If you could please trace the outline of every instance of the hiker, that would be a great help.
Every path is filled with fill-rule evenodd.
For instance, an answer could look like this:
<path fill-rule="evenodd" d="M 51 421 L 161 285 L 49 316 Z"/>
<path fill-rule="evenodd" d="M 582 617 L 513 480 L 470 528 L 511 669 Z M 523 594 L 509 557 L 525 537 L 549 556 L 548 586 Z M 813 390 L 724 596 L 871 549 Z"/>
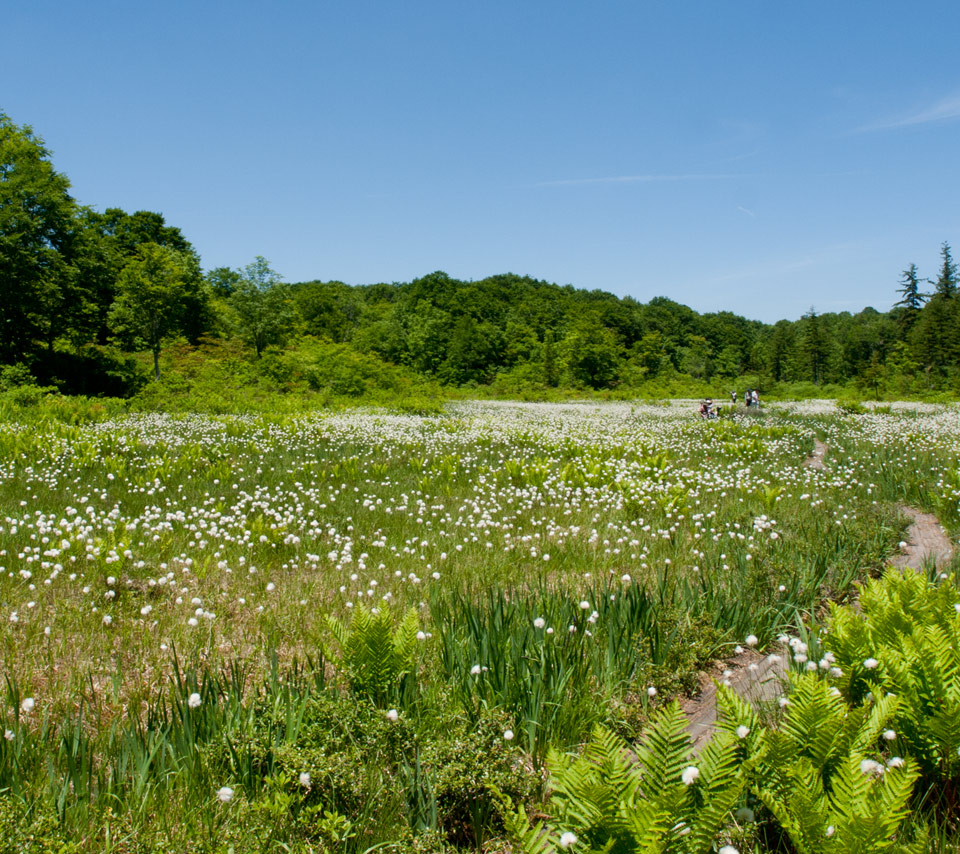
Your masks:
<path fill-rule="evenodd" d="M 760 405 L 759 400 L 759 396 L 757 390 L 754 389 L 752 392 L 752 405 L 758 409 Z"/>
<path fill-rule="evenodd" d="M 737 393 L 734 389 L 730 392 L 732 404 L 735 408 L 737 401 Z"/>

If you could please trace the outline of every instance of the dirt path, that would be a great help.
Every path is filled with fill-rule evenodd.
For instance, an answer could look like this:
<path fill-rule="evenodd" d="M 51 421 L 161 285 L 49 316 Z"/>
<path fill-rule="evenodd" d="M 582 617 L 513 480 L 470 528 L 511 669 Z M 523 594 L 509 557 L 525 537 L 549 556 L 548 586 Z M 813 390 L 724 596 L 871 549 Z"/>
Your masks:
<path fill-rule="evenodd" d="M 755 704 L 769 702 L 783 693 L 783 683 L 787 668 L 786 658 L 778 655 L 764 656 L 749 650 L 718 665 L 712 673 L 702 675 L 700 694 L 683 702 L 683 709 L 689 720 L 687 729 L 691 737 L 694 751 L 699 752 L 714 731 L 717 719 L 716 696 L 716 681 L 730 685 L 739 696 Z M 907 532 L 907 540 L 901 544 L 900 553 L 890 560 L 891 565 L 902 568 L 924 569 L 932 560 L 938 567 L 950 561 L 955 551 L 936 516 L 902 505 L 900 511 L 913 520 Z M 803 462 L 805 467 L 817 469 L 826 469 L 824 458 L 828 449 L 820 440 L 815 440 L 814 453 Z"/>
<path fill-rule="evenodd" d="M 824 457 L 828 449 L 826 445 L 818 439 L 815 439 L 815 445 L 813 453 L 804 461 L 804 466 L 815 469 L 825 469 Z"/>
<path fill-rule="evenodd" d="M 783 680 L 786 670 L 786 661 L 777 655 L 764 655 L 748 650 L 719 665 L 713 673 L 701 675 L 701 691 L 697 697 L 689 699 L 682 704 L 689 721 L 687 730 L 691 737 L 694 751 L 698 753 L 713 733 L 717 721 L 716 682 L 728 684 L 741 697 L 755 704 L 766 703 L 780 696 L 783 691 Z"/>
<path fill-rule="evenodd" d="M 907 506 L 900 506 L 901 512 L 913 520 L 907 531 L 907 539 L 901 544 L 900 553 L 891 559 L 891 565 L 903 568 L 923 569 L 931 563 L 939 567 L 949 562 L 954 555 L 954 547 L 935 516 Z"/>

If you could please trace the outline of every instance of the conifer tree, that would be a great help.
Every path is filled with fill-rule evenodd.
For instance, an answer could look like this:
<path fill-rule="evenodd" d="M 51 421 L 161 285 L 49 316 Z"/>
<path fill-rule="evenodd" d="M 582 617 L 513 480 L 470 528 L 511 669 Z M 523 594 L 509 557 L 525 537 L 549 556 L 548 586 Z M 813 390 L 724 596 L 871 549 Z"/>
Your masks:
<path fill-rule="evenodd" d="M 941 247 L 941 269 L 936 284 L 936 294 L 946 297 L 952 298 L 956 295 L 957 289 L 957 266 L 952 258 L 950 244 L 945 241 Z"/>
<path fill-rule="evenodd" d="M 919 291 L 919 279 L 916 264 L 911 264 L 903 273 L 900 281 L 901 287 L 896 291 L 904 297 L 894 305 L 903 307 L 912 312 L 919 311 L 927 297 Z"/>
<path fill-rule="evenodd" d="M 904 310 L 899 313 L 898 320 L 901 335 L 908 333 L 915 323 L 919 316 L 927 295 L 920 292 L 920 281 L 916 264 L 911 264 L 903 273 L 899 282 L 901 286 L 896 292 L 903 297 L 894 305 Z"/>

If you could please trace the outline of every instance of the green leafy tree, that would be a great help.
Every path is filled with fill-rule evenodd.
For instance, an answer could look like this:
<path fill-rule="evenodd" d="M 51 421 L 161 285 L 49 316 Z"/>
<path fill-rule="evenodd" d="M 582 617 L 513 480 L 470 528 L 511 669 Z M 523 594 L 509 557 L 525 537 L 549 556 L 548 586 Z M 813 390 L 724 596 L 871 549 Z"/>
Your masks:
<path fill-rule="evenodd" d="M 420 300 L 411 311 L 407 312 L 403 319 L 407 350 L 407 358 L 412 366 L 421 373 L 436 374 L 445 359 L 450 337 L 452 324 L 449 313 L 435 307 L 426 300 Z"/>
<path fill-rule="evenodd" d="M 442 380 L 458 384 L 481 381 L 499 364 L 503 345 L 502 335 L 491 323 L 478 323 L 469 315 L 462 315 L 455 324 L 447 350 L 447 357 L 439 371 L 439 375 Z"/>
<path fill-rule="evenodd" d="M 531 361 L 540 348 L 536 333 L 530 326 L 521 321 L 509 320 L 506 325 L 505 334 L 505 360 L 508 365 Z"/>
<path fill-rule="evenodd" d="M 190 295 L 190 282 L 196 279 L 197 270 L 193 266 L 191 258 L 183 253 L 151 243 L 145 243 L 138 248 L 136 254 L 121 271 L 117 284 L 117 295 L 110 312 L 110 324 L 115 333 L 138 349 L 148 349 L 153 353 L 155 378 L 160 379 L 159 358 L 163 341 L 172 334 L 183 330 L 184 310 Z"/>
<path fill-rule="evenodd" d="M 206 279 L 208 284 L 214 294 L 224 297 L 229 297 L 235 290 L 242 277 L 240 271 L 227 267 L 217 267 L 206 272 Z"/>
<path fill-rule="evenodd" d="M 665 361 L 668 357 L 664 337 L 660 331 L 656 330 L 645 333 L 635 347 L 637 359 L 642 367 L 652 376 L 656 376 L 660 371 Z"/>
<path fill-rule="evenodd" d="M 682 349 L 681 370 L 691 376 L 698 379 L 708 379 L 712 372 L 712 354 L 710 345 L 705 337 L 698 335 L 690 335 L 686 347 Z"/>
<path fill-rule="evenodd" d="M 576 324 L 565 337 L 561 345 L 567 370 L 574 382 L 596 389 L 612 386 L 616 380 L 622 357 L 621 350 L 616 334 L 610 329 L 603 326 L 593 318 L 587 318 Z"/>
<path fill-rule="evenodd" d="M 289 290 L 275 271 L 271 269 L 267 260 L 258 255 L 255 260 L 243 269 L 230 297 L 230 304 L 235 313 L 240 334 L 247 343 L 254 348 L 258 360 L 267 346 L 281 343 L 292 330 L 295 316 Z"/>
<path fill-rule="evenodd" d="M 0 111 L 0 355 L 9 362 L 30 353 L 38 337 L 50 346 L 78 309 L 83 310 L 84 297 L 78 286 L 75 252 L 78 207 L 69 193 L 70 185 L 68 178 L 54 169 L 48 149 L 29 126 L 18 126 Z"/>
<path fill-rule="evenodd" d="M 86 250 L 82 257 L 84 281 L 95 297 L 98 308 L 98 336 L 103 343 L 109 328 L 109 311 L 115 298 L 117 282 L 124 266 L 135 256 L 142 245 L 150 243 L 181 253 L 188 261 L 189 279 L 185 297 L 182 332 L 194 343 L 215 324 L 208 298 L 208 289 L 203 286 L 198 253 L 178 228 L 167 224 L 162 214 L 143 210 L 129 213 L 119 208 L 109 208 L 101 213 L 86 208 L 82 213 Z"/>
<path fill-rule="evenodd" d="M 555 387 L 559 381 L 559 374 L 557 363 L 555 337 L 554 333 L 552 329 L 547 329 L 544 334 L 542 353 L 543 369 L 543 377 L 545 384 L 551 387 Z"/>

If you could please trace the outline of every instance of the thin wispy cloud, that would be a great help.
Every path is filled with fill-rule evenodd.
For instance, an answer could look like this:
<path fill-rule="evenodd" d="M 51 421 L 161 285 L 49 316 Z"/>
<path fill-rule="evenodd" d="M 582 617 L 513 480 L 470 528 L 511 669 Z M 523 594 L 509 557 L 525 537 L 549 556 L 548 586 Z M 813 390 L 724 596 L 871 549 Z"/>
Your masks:
<path fill-rule="evenodd" d="M 756 218 L 755 212 L 742 206 L 737 206 L 737 210 L 738 210 L 752 218 Z"/>
<path fill-rule="evenodd" d="M 539 187 L 562 186 L 573 186 L 599 184 L 659 183 L 668 182 L 677 182 L 723 180 L 742 176 L 730 174 L 644 174 L 642 175 L 634 175 L 558 180 L 539 182 L 533 186 Z"/>
<path fill-rule="evenodd" d="M 858 128 L 857 132 L 870 132 L 896 129 L 940 122 L 960 118 L 960 92 L 939 100 L 931 105 L 894 117 L 883 120 Z"/>

